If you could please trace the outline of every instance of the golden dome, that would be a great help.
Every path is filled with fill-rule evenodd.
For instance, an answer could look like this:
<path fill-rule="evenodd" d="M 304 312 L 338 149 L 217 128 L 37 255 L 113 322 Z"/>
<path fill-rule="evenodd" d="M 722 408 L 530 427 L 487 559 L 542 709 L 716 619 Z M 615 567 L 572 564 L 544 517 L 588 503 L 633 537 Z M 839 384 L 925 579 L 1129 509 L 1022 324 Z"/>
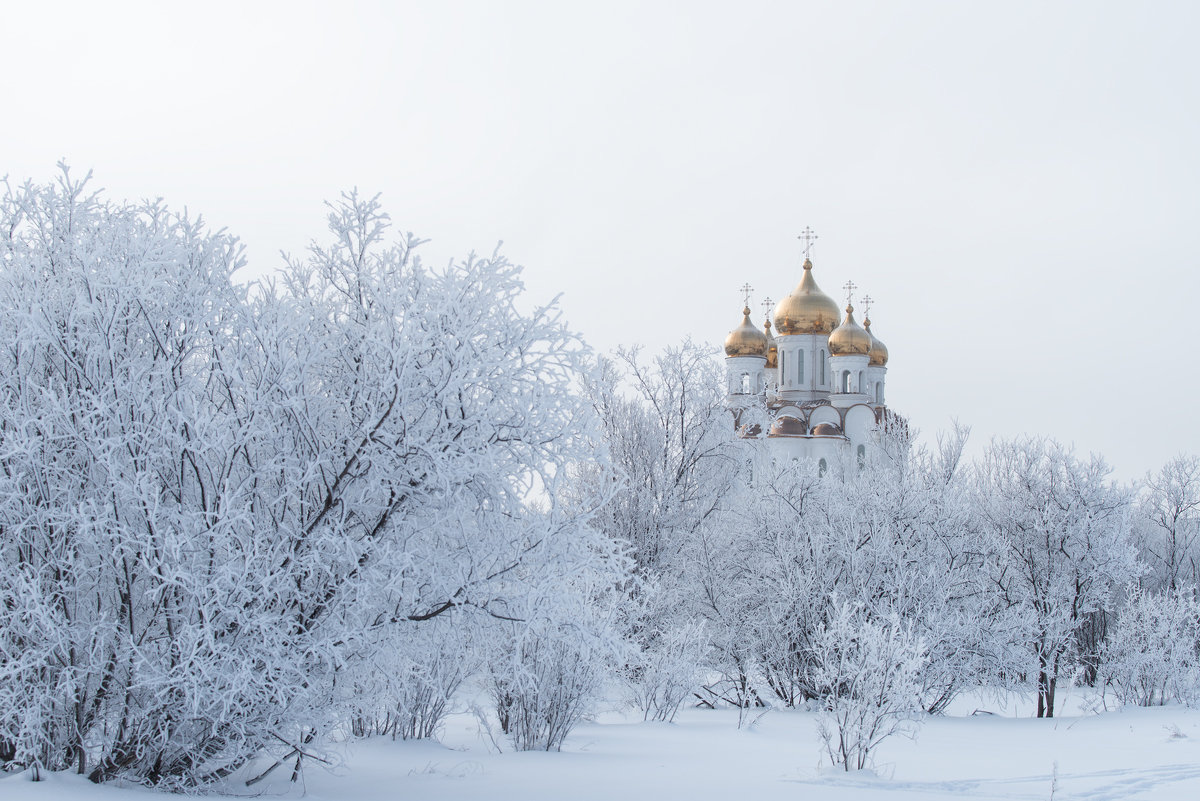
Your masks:
<path fill-rule="evenodd" d="M 853 307 L 849 304 L 846 308 L 846 319 L 829 336 L 829 347 L 831 355 L 836 356 L 859 355 L 867 355 L 871 347 L 871 335 L 853 319 Z"/>
<path fill-rule="evenodd" d="M 870 366 L 886 366 L 889 357 L 887 348 L 870 330 L 871 323 L 868 315 L 864 320 L 864 327 L 871 339 L 871 345 L 868 353 Z"/>
<path fill-rule="evenodd" d="M 725 352 L 727 357 L 750 356 L 767 357 L 767 338 L 750 320 L 750 310 L 747 306 L 743 311 L 744 317 L 742 324 L 729 333 L 724 344 Z"/>
<path fill-rule="evenodd" d="M 776 418 L 770 428 L 768 437 L 780 437 L 803 436 L 806 434 L 806 426 L 803 420 L 790 416 L 784 415 Z"/>
<path fill-rule="evenodd" d="M 765 335 L 767 340 L 766 365 L 767 369 L 775 369 L 777 366 L 777 343 L 771 331 L 771 320 L 768 318 L 765 322 Z"/>
<path fill-rule="evenodd" d="M 812 263 L 807 258 L 804 263 L 804 274 L 797 288 L 777 305 L 774 313 L 776 330 L 782 335 L 799 334 L 829 334 L 837 324 L 839 316 L 836 303 L 821 291 L 812 276 Z"/>

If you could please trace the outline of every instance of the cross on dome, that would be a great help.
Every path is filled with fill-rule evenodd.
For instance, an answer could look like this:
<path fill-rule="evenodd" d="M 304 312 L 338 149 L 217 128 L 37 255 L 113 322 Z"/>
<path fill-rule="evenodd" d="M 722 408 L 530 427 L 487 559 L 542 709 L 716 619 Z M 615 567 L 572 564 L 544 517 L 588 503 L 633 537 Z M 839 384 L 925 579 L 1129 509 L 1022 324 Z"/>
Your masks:
<path fill-rule="evenodd" d="M 852 297 L 853 291 L 858 287 L 849 279 L 843 287 L 846 291 L 847 299 L 847 304 L 848 306 L 852 305 Z"/>
<path fill-rule="evenodd" d="M 819 238 L 810 226 L 806 226 L 801 235 L 796 237 L 804 242 L 804 255 L 806 260 L 810 258 L 811 245 Z"/>
<path fill-rule="evenodd" d="M 864 319 L 869 318 L 869 309 L 872 303 L 872 299 L 869 295 L 865 295 L 862 300 L 862 304 L 864 311 Z"/>
<path fill-rule="evenodd" d="M 753 291 L 753 287 L 747 282 L 740 289 L 744 295 L 744 305 L 747 309 L 749 307 L 749 303 L 750 295 Z"/>
<path fill-rule="evenodd" d="M 770 321 L 771 311 L 775 303 L 773 299 L 768 296 L 761 303 L 768 321 Z"/>

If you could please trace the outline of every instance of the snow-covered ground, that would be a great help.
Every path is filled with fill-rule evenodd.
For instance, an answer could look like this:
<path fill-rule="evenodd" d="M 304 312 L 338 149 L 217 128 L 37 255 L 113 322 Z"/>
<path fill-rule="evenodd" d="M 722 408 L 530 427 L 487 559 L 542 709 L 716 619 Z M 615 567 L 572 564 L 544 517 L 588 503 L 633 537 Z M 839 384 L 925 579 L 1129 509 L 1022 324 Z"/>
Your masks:
<path fill-rule="evenodd" d="M 263 792 L 264 796 L 345 801 L 408 799 L 618 800 L 643 799 L 811 799 L 848 800 L 953 798 L 994 799 L 1200 799 L 1200 712 L 1176 706 L 1088 714 L 1068 700 L 1066 716 L 1035 720 L 1024 702 L 1001 707 L 991 697 L 960 700 L 952 715 L 926 720 L 916 741 L 894 739 L 881 746 L 876 771 L 846 774 L 823 765 L 812 713 L 774 710 L 739 730 L 736 711 L 685 709 L 673 724 L 643 723 L 637 717 L 611 711 L 574 730 L 561 753 L 498 753 L 468 714 L 451 717 L 442 743 L 373 740 L 350 743 L 342 748 L 343 766 L 334 772 L 308 768 L 302 788 L 287 784 L 287 770 Z M 96 787 L 72 775 L 54 775 L 36 784 L 21 775 L 0 779 L 0 798 L 9 801 L 145 801 L 154 795 L 142 790 Z M 971 715 L 976 708 L 996 713 Z"/>

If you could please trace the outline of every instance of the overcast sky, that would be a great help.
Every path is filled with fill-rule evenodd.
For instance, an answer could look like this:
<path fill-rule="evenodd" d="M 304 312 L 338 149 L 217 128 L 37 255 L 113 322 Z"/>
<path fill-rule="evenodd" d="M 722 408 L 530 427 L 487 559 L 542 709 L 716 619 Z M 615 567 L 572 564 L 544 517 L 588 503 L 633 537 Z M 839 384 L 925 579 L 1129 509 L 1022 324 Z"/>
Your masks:
<path fill-rule="evenodd" d="M 6 6 L 0 36 L 0 175 L 47 180 L 61 157 L 119 198 L 162 197 L 242 236 L 255 275 L 277 269 L 280 250 L 298 251 L 324 228 L 322 202 L 349 187 L 380 193 L 397 226 L 431 239 L 424 256 L 438 263 L 473 250 L 489 254 L 500 239 L 538 300 L 560 295 L 567 319 L 600 351 L 638 342 L 653 351 L 689 337 L 718 344 L 740 320 L 740 284 L 753 284 L 756 320 L 763 296 L 782 298 L 801 278 L 799 231 L 811 225 L 820 237 L 813 251 L 816 279 L 839 302 L 847 278 L 873 297 L 873 329 L 889 348 L 889 403 L 929 436 L 956 418 L 972 426 L 977 449 L 993 437 L 1043 433 L 1105 455 L 1121 479 L 1136 477 L 1182 451 L 1200 454 L 1200 373 L 1193 315 L 1200 292 L 1200 3 L 620 3 L 13 3 Z"/>

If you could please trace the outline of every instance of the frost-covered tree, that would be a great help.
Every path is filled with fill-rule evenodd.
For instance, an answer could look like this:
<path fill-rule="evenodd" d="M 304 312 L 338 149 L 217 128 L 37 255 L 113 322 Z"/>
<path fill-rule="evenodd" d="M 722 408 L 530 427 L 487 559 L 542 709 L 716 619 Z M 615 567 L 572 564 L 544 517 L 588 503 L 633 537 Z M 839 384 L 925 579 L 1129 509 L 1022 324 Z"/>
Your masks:
<path fill-rule="evenodd" d="M 1007 627 L 1021 638 L 1027 659 L 1008 666 L 1009 672 L 1029 675 L 1035 680 L 1039 716 L 1053 717 L 1057 684 L 1062 676 L 1071 674 L 1088 655 L 1082 653 L 1077 632 L 1089 614 L 1112 606 L 1115 591 L 1127 585 L 1140 572 L 1130 538 L 1130 493 L 1111 484 L 1108 466 L 1097 456 L 1081 461 L 1070 450 L 1055 442 L 1034 438 L 993 443 L 977 467 L 975 505 L 980 534 L 987 539 L 989 580 L 996 599 L 1007 609 Z"/>
<path fill-rule="evenodd" d="M 575 491 L 585 506 L 601 505 L 596 522 L 608 535 L 626 542 L 639 580 L 629 585 L 629 635 L 636 650 L 623 671 L 644 714 L 669 719 L 692 687 L 683 688 L 697 673 L 698 665 L 686 663 L 708 653 L 708 642 L 691 640 L 707 630 L 695 624 L 691 587 L 685 574 L 689 556 L 709 521 L 737 486 L 743 465 L 741 448 L 732 435 L 732 420 L 725 407 L 721 367 L 714 350 L 688 341 L 646 361 L 636 349 L 620 349 L 612 359 L 603 358 L 585 386 L 602 424 L 614 471 L 586 465 L 576 476 Z"/>
<path fill-rule="evenodd" d="M 1141 536 L 1141 552 L 1150 569 L 1144 580 L 1149 587 L 1173 592 L 1181 587 L 1200 588 L 1200 457 L 1182 455 L 1170 460 L 1159 472 L 1147 475 L 1143 483 L 1143 492 L 1137 504 Z"/>
<path fill-rule="evenodd" d="M 596 521 L 608 534 L 631 544 L 631 554 L 641 574 L 651 577 L 676 570 L 680 549 L 717 508 L 737 477 L 740 459 L 722 389 L 721 367 L 712 349 L 687 341 L 645 361 L 638 349 L 619 349 L 613 359 L 602 358 L 586 389 L 603 424 L 605 438 L 617 476 L 587 475 L 581 489 L 595 498 L 611 496 Z M 604 481 L 619 480 L 621 489 L 614 494 Z"/>
<path fill-rule="evenodd" d="M 978 636 L 980 621 L 994 618 L 980 575 L 981 556 L 971 539 L 964 481 L 957 468 L 967 431 L 963 429 L 944 439 L 935 454 L 885 437 L 884 446 L 863 463 L 833 463 L 825 477 L 810 463 L 784 463 L 759 460 L 753 481 L 729 498 L 716 519 L 700 533 L 691 551 L 695 568 L 688 585 L 698 588 L 696 607 L 710 622 L 716 647 L 731 678 L 745 674 L 774 700 L 790 707 L 827 692 L 815 677 L 818 667 L 811 641 L 837 611 L 831 599 L 836 596 L 859 606 L 865 619 L 886 621 L 898 616 L 926 642 L 930 661 L 921 674 L 921 697 L 927 711 L 940 712 L 963 687 L 975 682 L 994 658 L 989 641 Z"/>
<path fill-rule="evenodd" d="M 386 244 L 388 221 L 376 202 L 350 195 L 330 207 L 331 244 L 291 262 L 275 282 L 246 287 L 231 280 L 243 260 L 236 241 L 157 205 L 107 203 L 64 172 L 56 186 L 8 187 L 0 207 L 0 584 L 0 749 L 7 767 L 72 768 L 97 781 L 119 778 L 174 789 L 225 777 L 262 753 L 305 755 L 326 731 L 345 723 L 342 693 L 370 678 L 380 646 L 404 647 L 404 639 L 379 636 L 386 627 L 419 623 L 452 613 L 485 621 L 552 615 L 558 589 L 581 570 L 619 580 L 624 573 L 612 542 L 587 524 L 590 508 L 560 503 L 562 481 L 572 463 L 604 460 L 594 447 L 593 411 L 577 392 L 585 351 L 551 306 L 519 311 L 519 271 L 500 257 L 472 258 L 430 271 L 415 256 L 412 236 Z"/>

